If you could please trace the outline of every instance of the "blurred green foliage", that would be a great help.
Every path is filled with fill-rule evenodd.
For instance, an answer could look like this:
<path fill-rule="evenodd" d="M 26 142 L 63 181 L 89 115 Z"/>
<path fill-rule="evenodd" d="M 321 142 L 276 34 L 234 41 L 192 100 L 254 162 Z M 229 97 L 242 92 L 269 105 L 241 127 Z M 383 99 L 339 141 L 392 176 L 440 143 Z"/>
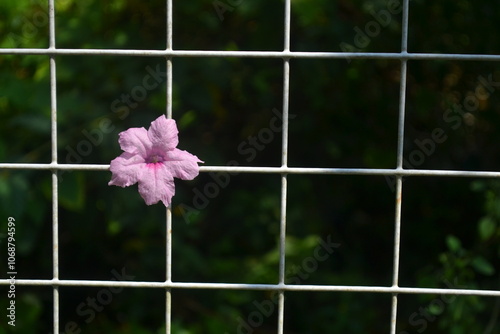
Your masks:
<path fill-rule="evenodd" d="M 395 168 L 401 63 L 391 60 L 291 59 L 288 166 L 313 167 Z M 375 176 L 288 175 L 286 281 L 291 284 L 392 285 L 394 206 L 393 180 Z M 277 283 L 281 184 L 280 175 L 251 174 L 232 175 L 203 173 L 194 181 L 177 181 L 173 207 L 173 281 L 188 282 Z M 250 138 L 257 137 L 282 110 L 283 68 L 281 59 L 213 58 L 173 58 L 173 115 L 180 129 L 180 147 L 196 154 L 208 165 L 280 166 L 281 162 L 281 131 L 253 146 Z M 400 286 L 499 289 L 500 227 L 500 187 L 496 181 L 414 176 L 404 180 Z M 496 62 L 420 61 L 409 61 L 404 150 L 407 163 L 422 169 L 495 170 L 500 169 L 500 112 L 499 71 Z M 59 172 L 58 195 L 60 279 L 111 279 L 122 270 L 139 281 L 165 281 L 165 209 L 160 205 L 146 207 L 135 188 L 108 187 L 109 172 Z M 146 126 L 166 109 L 165 59 L 159 57 L 57 56 L 58 163 L 107 163 L 119 154 L 118 133 L 130 127 Z M 284 1 L 263 1 L 173 1 L 173 49 L 200 50 L 283 50 Z M 49 60 L 47 56 L 0 55 L 0 162 L 47 163 L 51 161 Z M 164 1 L 114 0 L 56 0 L 56 44 L 58 48 L 166 49 L 166 9 Z M 291 45 L 292 51 L 341 51 L 342 42 L 364 52 L 399 52 L 401 41 L 401 13 L 380 21 L 392 1 L 379 0 L 292 0 Z M 485 0 L 412 1 L 410 11 L 409 52 L 500 54 L 499 3 Z M 17 224 L 17 278 L 52 278 L 52 175 L 48 171 L 0 170 L 0 220 L 15 217 Z M 266 291 L 172 290 L 172 333 L 276 333 L 277 323 L 276 297 Z M 285 333 L 388 333 L 392 298 L 386 294 L 286 292 Z M 164 333 L 165 295 L 154 289 L 123 289 L 88 322 L 79 306 L 104 293 L 101 288 L 60 288 L 61 333 L 75 323 L 82 333 Z M 399 295 L 397 333 L 498 333 L 499 299 L 466 296 Z M 47 3 L 39 0 L 5 0 L 0 3 L 0 48 L 48 48 L 49 42 Z M 17 333 L 48 333 L 52 331 L 52 288 L 17 286 Z M 329 254 L 318 251 L 327 241 L 340 245 Z M 443 131 L 442 142 L 429 141 L 436 129 Z M 4 248 L 5 226 L 2 222 L 0 241 Z M 0 333 L 8 332 L 4 322 L 0 324 Z M 6 298 L 0 298 L 0 307 L 5 310 Z"/>

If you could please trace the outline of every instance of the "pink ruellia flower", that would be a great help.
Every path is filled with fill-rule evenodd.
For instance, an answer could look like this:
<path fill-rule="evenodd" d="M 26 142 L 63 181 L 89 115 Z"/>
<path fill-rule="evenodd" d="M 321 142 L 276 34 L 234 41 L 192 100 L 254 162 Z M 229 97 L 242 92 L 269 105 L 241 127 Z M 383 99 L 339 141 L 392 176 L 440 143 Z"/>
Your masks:
<path fill-rule="evenodd" d="M 173 195 L 175 194 L 174 177 L 186 180 L 191 180 L 199 174 L 198 162 L 204 162 L 186 151 L 177 149 L 178 141 L 178 131 L 175 121 L 162 115 L 153 122 L 148 130 L 144 128 L 131 128 L 119 134 L 119 145 L 124 152 L 118 157 L 112 160 L 110 164 L 112 175 L 111 181 L 107 184 L 125 187 L 138 183 L 139 193 L 148 205 L 155 204 L 161 200 L 165 206 L 169 206 Z"/>

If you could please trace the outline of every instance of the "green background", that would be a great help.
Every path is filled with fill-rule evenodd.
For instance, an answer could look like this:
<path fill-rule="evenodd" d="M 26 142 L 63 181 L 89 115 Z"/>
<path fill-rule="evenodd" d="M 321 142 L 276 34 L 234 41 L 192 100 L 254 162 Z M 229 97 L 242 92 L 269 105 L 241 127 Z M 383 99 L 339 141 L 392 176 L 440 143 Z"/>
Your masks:
<path fill-rule="evenodd" d="M 289 167 L 396 168 L 400 62 L 396 60 L 352 60 L 342 59 L 291 59 L 290 69 Z M 392 286 L 395 197 L 393 179 L 380 176 L 288 175 L 286 283 L 293 284 Z M 173 281 L 186 282 L 277 283 L 281 183 L 279 174 L 248 174 L 228 175 L 203 173 L 193 181 L 177 180 L 173 206 Z M 490 179 L 434 177 L 405 177 L 403 187 L 400 286 L 499 290 L 500 182 Z M 274 116 L 282 111 L 283 63 L 281 59 L 213 58 L 173 58 L 173 116 L 180 130 L 180 148 L 196 154 L 208 166 L 224 166 L 231 162 L 247 166 L 281 166 L 281 132 L 277 131 L 252 151 L 249 138 L 269 129 Z M 410 60 L 408 66 L 404 152 L 405 168 L 499 171 L 500 165 L 500 71 L 496 61 Z M 61 279 L 110 280 L 123 270 L 135 281 L 165 281 L 165 208 L 160 204 L 147 207 L 134 186 L 125 189 L 107 186 L 111 172 L 73 171 L 59 174 L 59 266 Z M 166 110 L 165 80 L 129 105 L 120 101 L 124 94 L 137 95 L 149 68 L 165 72 L 166 60 L 160 57 L 57 56 L 58 163 L 107 164 L 120 153 L 117 133 L 131 127 L 146 127 Z M 181 50 L 283 50 L 284 1 L 270 0 L 173 1 L 173 48 Z M 384 15 L 397 1 L 293 0 L 291 23 L 291 51 L 340 51 L 344 48 L 367 52 L 399 52 L 401 48 L 401 13 Z M 51 163 L 49 57 L 29 55 L 0 55 L 0 163 Z M 114 0 L 56 0 L 56 48 L 149 49 L 166 49 L 166 7 L 164 1 Z M 1 254 L 6 254 L 6 218 L 16 218 L 17 279 L 52 279 L 51 175 L 50 171 L 0 169 Z M 491 0 L 410 1 L 408 52 L 498 54 L 500 50 L 500 3 Z M 111 293 L 97 287 L 60 287 L 60 329 L 73 327 L 84 333 L 164 333 L 165 295 L 162 290 L 129 288 Z M 172 296 L 172 333 L 276 333 L 278 311 L 272 295 L 266 291 L 173 289 Z M 286 292 L 284 333 L 389 333 L 391 294 L 335 292 Z M 468 296 L 401 295 L 398 302 L 397 333 L 499 333 L 500 298 Z M 4 0 L 0 3 L 0 48 L 47 48 L 49 44 L 46 1 Z M 16 286 L 17 320 L 14 332 L 7 328 L 4 314 L 0 326 L 0 333 L 48 333 L 52 331 L 52 287 Z M 326 259 L 316 255 L 322 240 L 340 244 Z M 87 298 L 113 298 L 93 316 Z M 7 286 L 0 286 L 0 308 L 5 311 Z M 208 189 L 216 178 L 221 183 L 213 197 Z M 2 255 L 1 278 L 6 276 L 6 256 Z M 243 330 L 242 321 L 259 324 Z M 438 131 L 439 142 L 430 138 Z"/>

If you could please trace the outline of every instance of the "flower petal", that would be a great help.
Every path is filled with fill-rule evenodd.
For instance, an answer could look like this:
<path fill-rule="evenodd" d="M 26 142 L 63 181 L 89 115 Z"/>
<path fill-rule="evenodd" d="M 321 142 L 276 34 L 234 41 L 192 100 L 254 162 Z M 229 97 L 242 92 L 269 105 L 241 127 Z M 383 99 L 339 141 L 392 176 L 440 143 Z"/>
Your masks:
<path fill-rule="evenodd" d="M 131 128 L 119 134 L 119 143 L 122 150 L 126 152 L 134 154 L 138 154 L 144 158 L 146 157 L 152 146 L 150 139 L 149 139 L 147 130 L 142 127 L 140 128 Z"/>
<path fill-rule="evenodd" d="M 174 149 L 178 144 L 178 131 L 175 120 L 171 119 L 167 119 L 164 115 L 162 115 L 152 122 L 150 127 L 148 131 L 148 136 L 152 144 L 155 149 L 159 149 L 163 151 L 168 151 Z"/>
<path fill-rule="evenodd" d="M 141 169 L 146 168 L 145 159 L 138 155 L 125 152 L 118 157 L 112 160 L 110 164 L 110 170 L 112 173 L 112 178 L 108 185 L 114 185 L 122 187 L 126 187 L 134 184 L 138 181 L 140 176 L 142 172 Z"/>
<path fill-rule="evenodd" d="M 161 200 L 166 206 L 170 205 L 172 196 L 175 194 L 175 187 L 173 177 L 167 168 L 161 163 L 154 164 L 147 164 L 145 168 L 142 171 L 139 181 L 139 193 L 145 201 L 148 206 L 156 203 Z"/>
<path fill-rule="evenodd" d="M 203 162 L 196 156 L 184 150 L 175 149 L 170 151 L 166 152 L 165 161 L 163 162 L 173 176 L 185 180 L 191 180 L 195 178 L 199 173 L 199 169 L 198 162 Z"/>

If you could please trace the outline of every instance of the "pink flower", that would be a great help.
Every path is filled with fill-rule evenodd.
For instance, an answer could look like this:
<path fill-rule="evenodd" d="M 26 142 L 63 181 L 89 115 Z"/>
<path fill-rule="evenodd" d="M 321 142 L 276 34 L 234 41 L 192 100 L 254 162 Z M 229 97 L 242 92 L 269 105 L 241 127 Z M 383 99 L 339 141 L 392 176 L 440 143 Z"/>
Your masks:
<path fill-rule="evenodd" d="M 131 128 L 119 134 L 119 145 L 124 152 L 118 157 L 112 160 L 110 164 L 110 170 L 112 174 L 112 180 L 107 184 L 125 187 L 138 183 L 139 193 L 148 205 L 154 204 L 161 200 L 165 206 L 169 206 L 173 195 L 175 194 L 174 177 L 186 180 L 191 180 L 199 174 L 198 162 L 204 162 L 186 151 L 177 149 L 178 141 L 178 132 L 175 121 L 162 115 L 151 123 L 149 130 L 142 128 Z"/>

